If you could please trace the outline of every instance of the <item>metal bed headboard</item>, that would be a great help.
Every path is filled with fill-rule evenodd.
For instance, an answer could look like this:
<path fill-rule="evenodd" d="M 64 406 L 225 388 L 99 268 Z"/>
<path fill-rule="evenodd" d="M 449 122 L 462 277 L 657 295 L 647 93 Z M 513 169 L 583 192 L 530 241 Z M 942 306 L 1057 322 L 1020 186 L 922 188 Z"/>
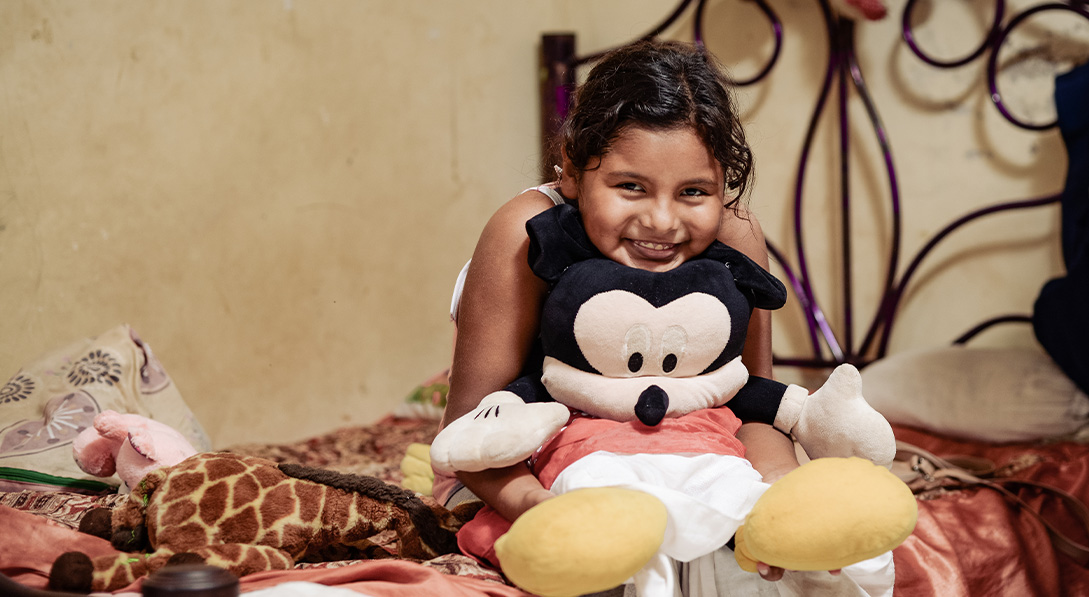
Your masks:
<path fill-rule="evenodd" d="M 783 269 L 804 313 L 812 355 L 784 357 L 776 354 L 773 362 L 778 365 L 819 368 L 851 363 L 861 367 L 886 355 L 898 307 L 920 265 L 939 243 L 966 224 L 995 213 L 1038 207 L 1058 202 L 1060 195 L 999 203 L 966 213 L 941 229 L 900 269 L 902 207 L 896 169 L 886 129 L 866 84 L 855 50 L 855 24 L 851 19 L 838 15 L 827 0 L 817 0 L 825 22 L 829 55 L 825 76 L 809 122 L 798 164 L 793 200 L 793 231 L 796 250 L 793 262 L 769 240 L 768 253 Z M 863 101 L 868 121 L 882 153 L 891 203 L 890 245 L 879 300 L 860 342 L 856 340 L 852 287 L 851 208 L 849 144 L 851 125 L 847 107 L 851 90 Z M 839 250 L 842 267 L 843 323 L 838 331 L 831 325 L 811 284 L 801 219 L 805 196 L 803 185 L 820 117 L 829 106 L 833 88 L 836 92 L 834 106 L 838 113 L 841 235 Z M 999 50 L 1014 31 L 1030 17 L 1043 12 L 1067 12 L 1089 20 L 1089 0 L 1044 3 L 1007 17 L 1006 0 L 994 0 L 994 14 L 987 34 L 975 50 L 960 58 L 945 61 L 931 56 L 917 43 L 911 21 L 919 0 L 908 0 L 901 15 L 902 39 L 917 58 L 936 68 L 953 69 L 986 57 L 986 76 L 990 100 L 1006 120 L 1025 130 L 1045 130 L 1055 127 L 1058 122 L 1030 123 L 1013 116 L 998 87 Z M 542 180 L 553 178 L 552 164 L 558 163 L 558 151 L 552 143 L 571 103 L 578 68 L 602 57 L 608 50 L 578 57 L 574 33 L 544 34 L 541 40 L 541 130 Z M 693 40 L 703 46 L 703 29 L 707 0 L 682 0 L 667 18 L 639 39 L 657 37 L 693 9 Z M 732 82 L 739 87 L 755 84 L 765 78 L 778 61 L 784 34 L 780 19 L 765 0 L 752 0 L 766 18 L 775 38 L 771 56 L 754 77 Z M 963 343 L 992 326 L 1008 322 L 1031 322 L 1030 315 L 1014 314 L 990 318 L 971 328 L 953 342 Z"/>

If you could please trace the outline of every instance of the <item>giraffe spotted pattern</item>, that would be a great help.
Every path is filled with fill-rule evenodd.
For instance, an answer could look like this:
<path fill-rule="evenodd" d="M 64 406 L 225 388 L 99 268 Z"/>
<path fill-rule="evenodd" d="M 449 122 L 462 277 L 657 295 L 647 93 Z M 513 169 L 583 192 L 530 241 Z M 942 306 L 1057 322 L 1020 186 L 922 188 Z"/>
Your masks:
<path fill-rule="evenodd" d="M 126 502 L 112 513 L 115 546 L 144 527 L 153 552 L 94 558 L 91 585 L 93 591 L 114 591 L 167 564 L 172 557 L 197 558 L 241 576 L 259 571 L 291 568 L 298 562 L 387 557 L 393 556 L 371 540 L 387 530 L 398 536 L 398 557 L 422 560 L 457 551 L 454 534 L 461 523 L 448 510 L 428 506 L 412 493 L 373 478 L 348 475 L 303 467 L 278 466 L 269 460 L 226 453 L 202 453 L 174 466 L 152 472 L 135 488 Z"/>

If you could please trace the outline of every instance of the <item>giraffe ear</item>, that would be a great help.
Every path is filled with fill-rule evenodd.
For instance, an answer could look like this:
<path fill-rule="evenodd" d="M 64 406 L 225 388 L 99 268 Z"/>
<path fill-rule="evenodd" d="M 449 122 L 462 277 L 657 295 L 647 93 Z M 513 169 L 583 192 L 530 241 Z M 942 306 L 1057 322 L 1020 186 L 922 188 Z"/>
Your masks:
<path fill-rule="evenodd" d="M 48 586 L 50 590 L 76 594 L 90 594 L 93 589 L 93 577 L 94 569 L 92 559 L 87 555 L 80 552 L 71 551 L 62 554 L 54 561 L 50 571 Z"/>
<path fill-rule="evenodd" d="M 82 533 L 94 536 L 110 541 L 112 534 L 112 516 L 110 508 L 96 507 L 87 511 L 80 520 L 78 531 Z"/>

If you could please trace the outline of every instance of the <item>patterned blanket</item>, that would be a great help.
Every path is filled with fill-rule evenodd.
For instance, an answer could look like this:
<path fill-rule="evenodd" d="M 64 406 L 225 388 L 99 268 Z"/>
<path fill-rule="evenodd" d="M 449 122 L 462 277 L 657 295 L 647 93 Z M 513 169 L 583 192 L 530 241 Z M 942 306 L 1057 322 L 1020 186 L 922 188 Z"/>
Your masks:
<path fill-rule="evenodd" d="M 397 485 L 404 479 L 399 465 L 411 443 L 430 443 L 438 428 L 437 420 L 389 416 L 370 425 L 338 429 L 320 436 L 285 444 L 253 444 L 233 446 L 226 451 L 265 458 L 280 463 L 292 463 L 326 468 L 341 472 L 373 476 Z M 294 571 L 253 575 L 244 579 L 244 587 L 257 588 L 291 580 L 308 580 L 326 570 L 345 568 L 351 569 L 335 578 L 343 578 L 345 583 L 354 583 L 373 576 L 375 567 L 380 567 L 388 574 L 445 587 L 443 592 L 451 590 L 450 582 L 468 594 L 523 595 L 520 591 L 507 585 L 500 574 L 465 556 L 453 554 L 420 563 L 403 561 L 345 561 L 299 564 Z M 116 506 L 126 498 L 122 495 L 86 495 L 64 492 L 25 491 L 14 493 L 0 493 L 0 528 L 16 523 L 25 534 L 30 527 L 38 535 L 40 530 L 67 538 L 57 549 L 69 550 L 95 539 L 74 532 L 84 514 L 92 508 Z M 52 561 L 29 561 L 17 548 L 0 554 L 0 570 L 11 575 L 13 568 L 22 569 L 18 580 L 31 586 L 42 587 Z M 419 576 L 413 571 L 416 567 L 430 571 Z M 60 552 L 49 551 L 48 557 L 55 558 Z M 95 549 L 111 549 L 106 546 L 94 544 Z M 436 580 L 430 574 L 449 578 Z M 392 533 L 389 548 L 394 549 Z M 374 591 L 365 581 L 367 591 Z M 6 537 L 13 536 L 0 531 Z"/>

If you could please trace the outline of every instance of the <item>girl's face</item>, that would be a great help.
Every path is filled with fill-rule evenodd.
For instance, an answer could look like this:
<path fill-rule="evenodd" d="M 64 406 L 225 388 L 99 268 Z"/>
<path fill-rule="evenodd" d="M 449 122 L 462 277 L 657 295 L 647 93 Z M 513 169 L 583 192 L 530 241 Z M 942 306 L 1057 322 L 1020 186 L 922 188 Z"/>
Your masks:
<path fill-rule="evenodd" d="M 702 252 L 716 239 L 725 207 L 723 171 L 699 135 L 690 127 L 659 130 L 630 125 L 621 131 L 605 155 L 591 162 L 576 184 L 572 165 L 566 161 L 560 190 L 568 197 L 576 197 L 583 223 L 590 240 L 607 257 L 624 265 L 650 271 L 668 271 Z"/>

